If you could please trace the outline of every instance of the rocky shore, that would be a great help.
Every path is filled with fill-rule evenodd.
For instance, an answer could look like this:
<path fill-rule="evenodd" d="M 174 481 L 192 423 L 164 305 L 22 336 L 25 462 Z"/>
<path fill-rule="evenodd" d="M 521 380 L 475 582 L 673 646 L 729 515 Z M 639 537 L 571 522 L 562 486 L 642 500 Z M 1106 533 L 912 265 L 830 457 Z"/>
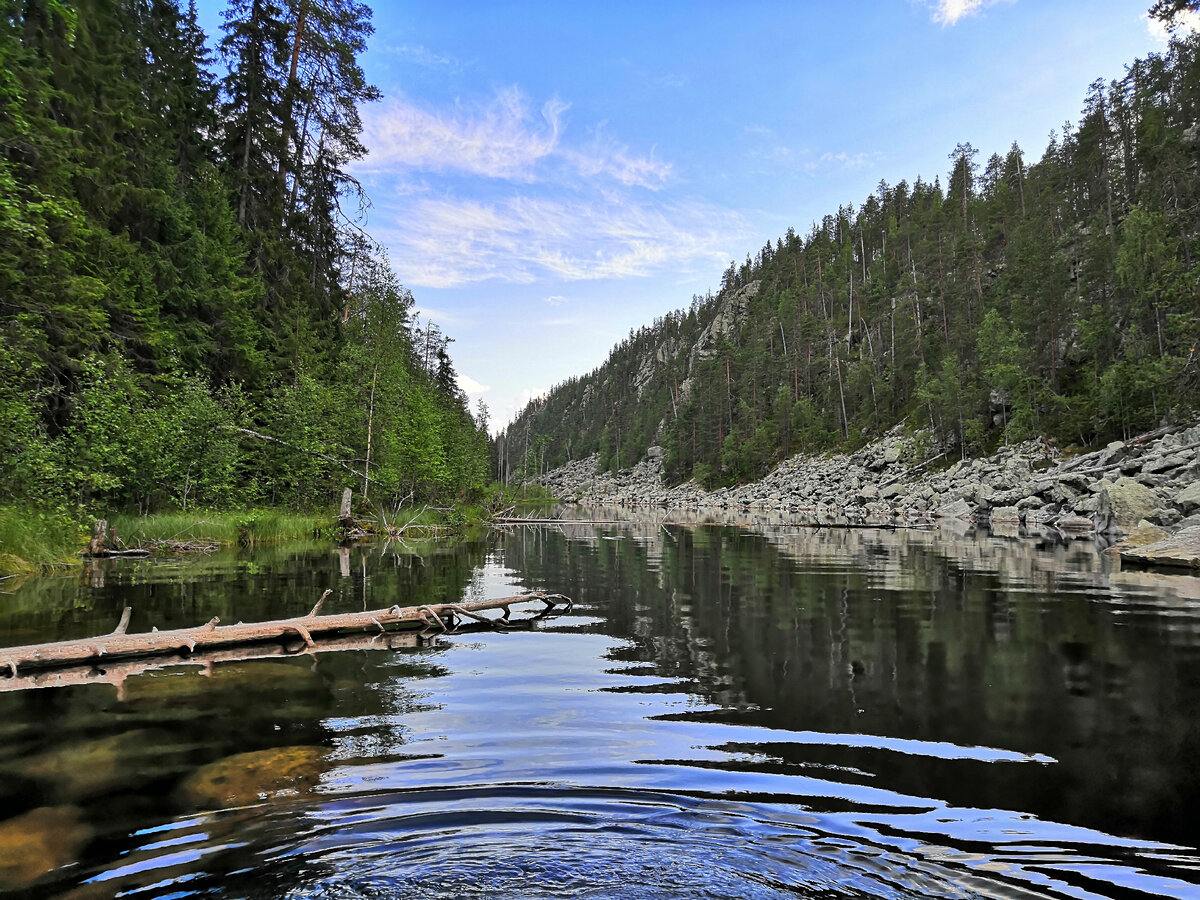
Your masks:
<path fill-rule="evenodd" d="M 949 461 L 945 455 L 928 458 L 921 439 L 905 435 L 899 427 L 879 440 L 851 454 L 790 457 L 759 482 L 708 492 L 692 481 L 671 488 L 662 483 L 662 448 L 652 447 L 636 466 L 613 473 L 597 473 L 597 457 L 575 461 L 546 474 L 540 481 L 561 500 L 621 506 L 659 506 L 676 509 L 734 509 L 779 511 L 804 522 L 831 519 L 914 522 L 945 518 L 985 520 L 995 524 L 1045 525 L 1067 532 L 1126 536 L 1141 526 L 1143 536 L 1173 537 L 1200 548 L 1200 424 L 1162 430 L 1068 459 L 1046 441 L 1034 440 L 1008 446 L 985 458 Z"/>

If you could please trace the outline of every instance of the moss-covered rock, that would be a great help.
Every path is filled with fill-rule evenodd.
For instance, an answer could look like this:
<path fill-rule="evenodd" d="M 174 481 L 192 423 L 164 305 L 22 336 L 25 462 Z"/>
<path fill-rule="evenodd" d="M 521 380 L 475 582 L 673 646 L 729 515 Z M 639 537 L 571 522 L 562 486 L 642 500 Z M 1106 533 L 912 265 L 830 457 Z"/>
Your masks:
<path fill-rule="evenodd" d="M 80 852 L 93 836 L 93 829 L 83 821 L 81 810 L 73 806 L 42 807 L 0 823 L 0 889 L 9 890 L 26 887 L 45 874 L 77 860 Z"/>
<path fill-rule="evenodd" d="M 321 775 L 328 767 L 326 748 L 315 746 L 293 746 L 236 754 L 206 765 L 184 780 L 179 789 L 180 797 L 189 805 L 206 808 L 240 806 L 282 795 L 307 792 L 318 782 Z"/>

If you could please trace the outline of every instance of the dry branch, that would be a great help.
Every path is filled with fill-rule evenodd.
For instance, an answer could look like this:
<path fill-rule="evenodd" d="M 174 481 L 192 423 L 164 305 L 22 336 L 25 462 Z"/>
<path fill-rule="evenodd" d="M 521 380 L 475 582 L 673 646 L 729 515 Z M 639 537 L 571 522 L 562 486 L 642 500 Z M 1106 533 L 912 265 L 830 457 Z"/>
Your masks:
<path fill-rule="evenodd" d="M 309 648 L 316 649 L 318 637 L 353 632 L 378 632 L 390 625 L 413 628 L 439 627 L 443 631 L 453 629 L 462 615 L 501 628 L 508 627 L 508 606 L 537 600 L 546 605 L 536 618 L 546 616 L 558 605 L 571 609 L 571 600 L 559 594 L 533 593 L 521 596 L 410 607 L 395 606 L 381 610 L 318 616 L 324 595 L 307 616 L 253 623 L 221 626 L 217 617 L 200 627 L 134 634 L 125 633 L 122 626 L 127 626 L 126 614 L 113 633 L 89 638 L 45 643 L 0 649 L 0 672 L 14 677 L 33 669 L 42 670 L 136 658 L 175 655 L 189 656 L 200 650 L 227 648 L 256 643 L 301 639 Z M 495 620 L 480 616 L 481 611 L 503 609 L 503 615 Z M 429 613 L 434 614 L 437 625 L 430 621 Z"/>

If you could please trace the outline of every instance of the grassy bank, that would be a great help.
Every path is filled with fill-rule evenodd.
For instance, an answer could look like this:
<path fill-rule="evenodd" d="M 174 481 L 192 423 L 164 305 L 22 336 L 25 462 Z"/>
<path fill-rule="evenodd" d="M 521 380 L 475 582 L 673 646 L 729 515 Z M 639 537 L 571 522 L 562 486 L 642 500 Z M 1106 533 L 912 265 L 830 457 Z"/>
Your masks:
<path fill-rule="evenodd" d="M 124 543 L 129 546 L 151 546 L 160 542 L 211 542 L 250 545 L 316 537 L 333 533 L 334 520 L 329 514 L 307 513 L 269 509 L 252 510 L 167 512 L 143 516 L 132 514 L 114 514 L 109 519 L 110 529 L 115 529 Z"/>
<path fill-rule="evenodd" d="M 0 576 L 51 571 L 80 563 L 94 521 L 101 516 L 108 518 L 110 538 L 114 532 L 126 548 L 153 547 L 181 543 L 236 545 L 259 545 L 315 538 L 334 539 L 339 534 L 333 512 L 299 512 L 273 509 L 172 511 L 143 515 L 131 513 L 86 513 L 82 511 L 42 511 L 0 506 Z M 386 513 L 384 519 L 393 529 L 402 528 L 405 535 L 439 537 L 488 522 L 491 513 L 485 506 L 460 504 L 451 508 L 413 507 Z M 502 498 L 504 503 L 523 502 L 510 491 Z M 380 522 L 378 510 L 360 513 Z"/>
<path fill-rule="evenodd" d="M 45 571 L 78 563 L 87 537 L 87 530 L 77 516 L 58 510 L 34 510 L 0 506 L 0 575 Z"/>
<path fill-rule="evenodd" d="M 105 517 L 126 548 L 145 547 L 175 543 L 246 545 L 278 543 L 317 537 L 332 540 L 340 534 L 332 508 L 317 513 L 272 509 L 166 511 L 147 515 L 99 510 L 42 510 L 0 505 L 0 576 L 23 573 L 47 572 L 79 563 L 96 518 Z M 355 514 L 409 536 L 441 537 L 487 523 L 495 513 L 517 506 L 552 503 L 550 492 L 540 485 L 510 486 L 493 485 L 483 493 L 483 502 L 475 504 L 460 502 L 452 506 L 413 506 L 382 514 L 378 508 L 363 507 Z"/>
<path fill-rule="evenodd" d="M 126 513 L 108 514 L 110 536 L 115 532 L 126 547 L 150 547 L 167 542 L 185 542 L 252 545 L 334 535 L 334 519 L 327 513 L 304 513 L 267 509 L 250 510 L 167 512 L 143 516 Z M 79 511 L 35 510 L 0 506 L 0 576 L 51 571 L 80 563 L 94 520 L 100 516 Z"/>

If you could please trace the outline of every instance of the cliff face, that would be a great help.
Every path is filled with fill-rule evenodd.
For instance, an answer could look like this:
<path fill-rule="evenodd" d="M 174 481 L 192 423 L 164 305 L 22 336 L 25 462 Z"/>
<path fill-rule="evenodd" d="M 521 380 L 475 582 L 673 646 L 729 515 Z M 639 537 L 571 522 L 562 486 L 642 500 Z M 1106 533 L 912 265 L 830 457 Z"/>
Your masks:
<path fill-rule="evenodd" d="M 644 456 L 647 448 L 661 441 L 681 408 L 700 390 L 699 367 L 716 353 L 718 345 L 735 343 L 761 284 L 755 281 L 712 297 L 695 298 L 690 308 L 667 314 L 622 341 L 603 364 L 590 373 L 555 386 L 545 397 L 532 401 L 498 439 L 502 469 L 508 473 L 535 473 L 591 456 L 602 469 L 628 467 Z"/>

